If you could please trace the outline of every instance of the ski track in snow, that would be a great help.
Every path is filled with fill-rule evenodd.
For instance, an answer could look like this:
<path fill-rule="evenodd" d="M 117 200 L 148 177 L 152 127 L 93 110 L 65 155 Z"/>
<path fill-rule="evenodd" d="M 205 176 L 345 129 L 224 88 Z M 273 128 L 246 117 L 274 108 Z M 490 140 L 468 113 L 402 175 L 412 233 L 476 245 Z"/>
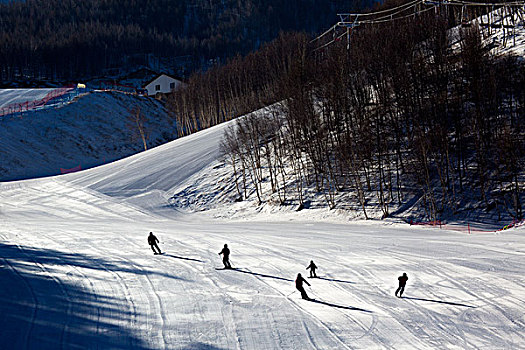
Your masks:
<path fill-rule="evenodd" d="M 0 337 L 14 339 L 12 345 L 2 343 L 2 348 L 45 349 L 95 348 L 130 349 L 440 349 L 525 348 L 525 313 L 523 309 L 525 254 L 524 228 L 496 233 L 469 235 L 445 230 L 423 229 L 400 225 L 365 224 L 310 221 L 300 212 L 296 220 L 276 222 L 275 214 L 260 213 L 251 221 L 217 221 L 203 213 L 194 214 L 171 209 L 167 199 L 200 172 L 206 173 L 217 157 L 217 147 L 224 125 L 101 167 L 63 176 L 0 184 L 0 253 L 4 252 L 0 269 L 0 316 Z M 311 259 L 318 265 L 318 278 L 309 279 L 312 285 L 306 292 L 317 301 L 301 300 L 293 282 L 298 272 L 308 276 L 305 268 Z M 215 270 L 223 264 L 217 251 L 226 243 L 230 246 L 233 270 Z M 164 255 L 154 256 L 145 239 L 150 230 L 157 235 Z M 404 298 L 394 297 L 398 276 L 406 270 L 409 278 Z"/>
<path fill-rule="evenodd" d="M 8 259 L 2 257 L 2 259 L 13 273 L 22 281 L 27 289 L 30 293 L 31 297 L 31 314 L 29 322 L 26 324 L 27 330 L 22 337 L 23 341 L 22 349 L 29 348 L 28 343 L 31 337 L 33 327 L 35 323 L 38 306 L 38 302 L 37 297 L 34 290 L 31 285 L 28 281 L 13 265 Z M 0 235 L 5 242 L 6 239 L 4 235 Z"/>
<path fill-rule="evenodd" d="M 293 306 L 306 313 L 316 322 L 328 332 L 331 337 L 333 337 L 341 348 L 350 349 L 340 337 L 335 334 L 321 319 L 297 303 L 292 301 L 293 300 L 278 289 L 272 286 L 257 275 L 254 275 L 256 279 L 270 287 L 274 289 L 278 293 L 285 297 L 291 302 Z M 261 249 L 265 249 L 268 255 L 279 254 L 276 250 L 272 249 L 268 249 L 268 247 L 264 247 L 258 244 L 251 242 L 250 245 L 255 246 Z M 274 265 L 260 258 L 256 259 L 262 262 L 259 266 L 263 266 L 266 268 L 272 267 L 275 272 L 280 270 Z M 307 326 L 303 321 L 302 323 L 306 333 L 307 333 L 310 344 L 315 348 L 319 348 L 315 344 L 314 340 L 311 336 Z M 357 322 L 346 315 L 344 317 L 351 320 L 352 322 L 357 323 Z M 336 308 L 335 312 L 345 314 Z M 249 269 L 245 269 L 249 272 L 252 273 Z M 288 263 L 293 264 L 291 261 Z M 312 294 L 311 290 L 309 294 Z"/>
<path fill-rule="evenodd" d="M 470 287 L 477 284 L 477 278 L 469 278 L 467 286 L 457 282 L 455 277 L 445 271 L 458 271 L 457 266 L 446 268 L 438 268 L 430 266 L 425 266 L 425 272 L 434 274 L 436 276 L 444 277 L 436 284 L 438 285 L 444 282 L 451 284 L 458 290 L 461 290 L 470 296 L 469 303 L 474 301 L 485 303 L 484 307 L 493 307 L 499 310 L 510 322 L 515 322 L 506 315 L 504 310 L 500 309 L 494 301 L 499 300 L 507 294 L 498 288 L 492 288 L 490 283 L 483 283 L 481 290 L 484 294 L 492 295 L 489 297 L 484 296 L 479 293 L 474 293 Z M 464 332 L 461 328 L 455 327 L 455 333 L 450 332 L 450 330 L 439 325 L 447 324 L 446 319 L 441 319 L 433 313 L 429 313 L 425 316 L 430 318 L 429 322 L 424 323 L 429 324 L 437 325 L 440 329 L 443 337 L 451 337 L 450 342 L 454 344 L 454 341 L 461 340 L 462 348 L 477 348 L 477 346 L 469 341 Z M 392 255 L 396 255 L 398 259 L 402 260 L 401 256 L 411 255 L 406 253 L 402 254 L 389 251 L 388 253 Z M 415 305 L 414 312 L 421 312 L 418 304 L 414 301 L 408 299 L 410 303 Z M 459 314 L 459 318 L 463 320 L 465 314 L 469 312 L 468 308 Z M 440 296 L 431 292 L 430 298 L 439 298 Z M 497 333 L 490 336 L 494 342 L 494 338 L 499 338 Z M 522 330 L 525 325 L 523 323 L 518 325 Z M 469 272 L 465 272 L 463 276 L 469 276 Z M 506 339 L 499 339 L 504 343 Z M 409 262 L 405 257 L 404 261 Z M 518 332 L 517 336 L 521 336 Z M 372 272 L 366 271 L 370 274 Z"/>
<path fill-rule="evenodd" d="M 66 320 L 62 320 L 62 330 L 58 333 L 60 333 L 59 338 L 60 349 L 64 349 L 64 338 L 66 333 L 68 329 L 68 325 L 70 321 L 71 307 L 71 299 L 68 293 L 67 289 L 64 285 L 64 283 L 51 272 L 41 263 L 39 261 L 35 260 L 25 253 L 23 248 L 20 245 L 16 244 L 17 249 L 24 255 L 27 256 L 46 278 L 52 279 L 56 284 L 65 298 L 67 302 Z M 35 315 L 36 316 L 32 317 L 33 321 L 32 323 L 38 318 L 39 308 L 38 297 L 34 294 L 34 290 L 28 282 L 29 289 L 30 289 L 32 294 L 35 295 L 34 301 Z M 27 333 L 31 339 L 31 331 Z"/>
<path fill-rule="evenodd" d="M 284 294 L 279 288 L 272 285 L 264 280 L 265 275 L 273 271 L 281 271 L 278 267 L 261 258 L 254 258 L 261 263 L 256 266 L 261 269 L 265 268 L 264 274 L 256 272 L 244 267 L 240 269 L 241 273 L 244 271 L 254 275 L 254 278 L 260 282 L 273 289 L 277 293 L 289 300 L 294 307 L 309 315 L 317 324 L 324 328 L 331 337 L 336 341 L 336 347 L 348 349 L 349 348 L 342 339 L 323 322 L 320 318 L 292 300 L 289 296 Z M 237 248 L 247 254 L 246 250 L 247 246 L 255 247 L 261 250 L 264 250 L 266 254 L 278 256 L 283 253 L 276 250 L 255 242 L 253 242 L 235 243 L 243 248 Z M 313 348 L 323 348 L 323 346 L 319 347 L 315 345 L 315 342 L 311 336 L 307 326 L 303 320 L 302 325 L 308 337 L 309 341 Z M 360 324 L 358 322 L 338 309 L 334 309 L 336 313 L 342 313 L 346 319 L 351 321 L 353 323 Z M 296 264 L 290 257 L 285 264 L 289 264 L 292 266 Z M 363 325 L 359 325 L 363 327 L 368 333 L 370 329 Z M 282 279 L 286 277 L 275 276 L 276 279 Z M 232 273 L 237 270 L 227 271 Z M 333 343 L 330 347 L 334 347 Z"/>
<path fill-rule="evenodd" d="M 113 276 L 118 283 L 120 290 L 114 292 L 114 294 L 121 295 L 122 292 L 128 304 L 128 311 L 133 319 L 130 322 L 130 326 L 133 327 L 135 323 L 135 319 L 137 314 L 137 310 L 135 304 L 132 299 L 130 291 L 127 285 L 124 283 L 123 278 L 119 272 L 112 270 L 108 268 L 103 264 L 94 262 L 96 265 L 109 274 Z M 95 247 L 92 243 L 84 241 L 85 245 L 91 247 L 91 251 L 107 252 L 108 250 Z M 90 283 L 90 287 L 95 290 L 93 283 Z M 49 239 L 48 235 L 42 235 L 44 236 Z M 53 242 L 50 238 L 50 243 Z M 61 232 L 67 234 L 67 232 Z M 72 237 L 73 240 L 76 237 Z M 109 255 L 113 257 L 113 254 Z"/>
<path fill-rule="evenodd" d="M 185 341 L 176 338 L 191 334 L 187 329 L 173 339 L 171 322 L 178 322 L 169 318 L 165 312 L 171 308 L 162 295 L 163 285 L 153 281 L 149 276 L 151 265 L 146 266 L 136 260 L 154 259 L 163 261 L 161 272 L 174 264 L 187 270 L 195 278 L 201 278 L 214 287 L 209 294 L 229 300 L 238 285 L 244 283 L 262 285 L 261 290 L 267 289 L 287 300 L 290 306 L 299 312 L 294 315 L 301 319 L 294 325 L 302 330 L 300 347 L 316 349 L 331 348 L 350 349 L 368 347 L 399 348 L 398 337 L 415 348 L 437 347 L 460 343 L 462 348 L 482 348 L 497 339 L 498 344 L 513 345 L 504 338 L 510 335 L 515 345 L 523 343 L 523 337 L 518 331 L 524 327 L 523 322 L 508 314 L 505 308 L 511 306 L 513 310 L 520 308 L 519 300 L 508 297 L 500 285 L 507 281 L 504 276 L 492 286 L 469 276 L 473 272 L 450 263 L 445 258 L 434 266 L 429 258 L 405 249 L 401 252 L 381 246 L 372 249 L 372 254 L 360 257 L 358 252 L 348 251 L 347 259 L 330 261 L 331 242 L 317 250 L 308 250 L 308 258 L 298 262 L 296 256 L 302 254 L 299 239 L 284 237 L 286 241 L 297 241 L 298 248 L 273 242 L 274 231 L 269 237 L 253 235 L 258 225 L 248 224 L 248 234 L 227 236 L 223 231 L 228 225 L 220 224 L 214 233 L 214 225 L 207 226 L 205 235 L 190 234 L 186 243 L 178 237 L 174 239 L 163 232 L 161 240 L 170 238 L 170 247 L 161 246 L 166 256 L 153 256 L 147 245 L 127 236 L 118 237 L 119 246 L 97 244 L 97 238 L 91 239 L 89 234 L 102 231 L 104 227 L 89 230 L 79 239 L 77 230 L 54 227 L 52 236 L 34 224 L 13 230 L 24 236 L 24 230 L 38 234 L 32 245 L 64 249 L 54 235 L 74 241 L 91 255 L 111 257 L 108 265 L 95 261 L 91 262 L 112 277 L 116 283 L 106 286 L 90 278 L 89 269 L 81 272 L 88 282 L 89 288 L 96 289 L 99 294 L 119 295 L 125 299 L 126 311 L 121 315 L 112 315 L 116 319 L 128 319 L 119 326 L 144 331 L 138 333 L 149 338 L 151 348 L 184 348 Z M 424 301 L 393 298 L 393 289 L 384 289 L 375 283 L 383 278 L 372 265 L 382 262 L 379 254 L 395 259 L 400 266 L 416 265 L 425 274 L 437 276 L 439 280 L 421 298 L 432 300 L 444 299 L 454 303 L 491 308 L 503 315 L 502 323 L 514 323 L 516 331 L 500 335 L 500 329 L 496 329 L 472 341 L 461 325 L 447 322 L 451 315 L 437 312 L 423 305 Z M 317 299 L 330 302 L 334 300 L 351 300 L 357 311 L 335 308 L 330 311 L 331 317 L 315 313 L 330 306 L 318 305 L 311 307 L 310 302 L 286 295 L 292 290 L 295 271 L 303 271 L 308 259 L 314 259 L 320 267 L 320 279 L 311 279 L 312 289 L 307 292 Z M 259 347 L 280 348 L 291 348 L 296 346 L 283 346 L 283 339 L 290 336 L 275 335 L 275 343 L 259 343 L 242 331 L 246 319 L 236 320 L 234 305 L 230 304 L 221 310 L 224 328 L 233 332 L 232 341 L 227 342 L 226 348 L 250 349 Z M 71 323 L 69 317 L 72 303 L 65 284 L 59 279 L 68 277 L 46 267 L 45 263 L 33 260 L 35 266 L 54 281 L 67 303 L 67 309 L 60 334 L 59 348 L 68 348 Z M 232 259 L 240 270 L 213 272 L 213 266 L 221 263 L 215 251 L 227 241 L 232 249 Z M 128 267 L 138 272 L 142 281 L 140 294 L 128 287 L 129 282 L 121 272 L 112 270 L 112 265 Z M 487 252 L 493 255 L 511 255 L 512 250 L 486 248 L 478 243 L 473 245 L 444 242 Z M 172 249 L 191 253 L 192 259 L 202 261 L 199 268 L 183 259 L 168 259 Z M 443 290 L 436 294 L 439 287 L 450 289 L 450 286 L 469 297 L 455 300 L 454 295 L 443 297 Z M 335 271 L 345 267 L 353 279 L 348 281 L 327 271 L 331 264 Z M 140 318 L 136 305 L 138 300 L 149 302 L 146 320 Z M 476 309 L 467 308 L 457 314 L 457 320 L 464 321 Z M 366 320 L 355 316 L 360 308 L 371 311 Z M 404 314 L 396 315 L 399 308 L 407 308 L 414 317 L 414 322 Z M 30 202 L 48 209 L 54 205 L 34 199 Z M 116 219 L 118 211 L 110 210 L 106 212 L 108 221 Z M 50 196 L 50 192 L 31 189 L 26 193 Z M 369 265 L 355 266 L 356 257 L 368 260 Z M 411 282 L 415 282 L 414 273 L 410 273 L 410 281 L 405 295 L 411 295 Z M 268 322 L 274 327 L 282 327 L 269 313 Z M 129 222 L 132 226 L 136 224 L 127 213 L 119 221 Z M 75 214 L 85 221 L 85 215 L 75 209 L 65 212 Z M 178 288 L 182 295 L 192 295 L 193 290 Z M 88 208 L 94 204 L 81 198 L 80 203 Z M 35 297 L 35 315 L 39 314 L 38 297 Z M 100 311 L 92 311 L 98 325 Z M 354 346 L 355 341 L 364 341 L 361 346 Z M 136 344 L 132 341 L 128 346 L 132 349 Z M 11 240 L 4 233 L 3 241 Z M 469 280 L 470 286 L 463 283 L 463 279 Z M 139 323 L 150 324 L 144 329 Z M 352 333 L 344 334 L 345 330 L 352 329 Z M 22 255 L 25 250 L 17 244 Z M 518 283 L 514 290 L 524 287 Z M 66 203 L 72 196 L 65 195 Z M 122 252 L 122 246 L 131 252 Z M 268 227 L 261 227 L 263 231 L 268 231 Z M 253 327 L 261 327 L 260 321 Z M 27 338 L 32 337 L 29 329 Z"/>

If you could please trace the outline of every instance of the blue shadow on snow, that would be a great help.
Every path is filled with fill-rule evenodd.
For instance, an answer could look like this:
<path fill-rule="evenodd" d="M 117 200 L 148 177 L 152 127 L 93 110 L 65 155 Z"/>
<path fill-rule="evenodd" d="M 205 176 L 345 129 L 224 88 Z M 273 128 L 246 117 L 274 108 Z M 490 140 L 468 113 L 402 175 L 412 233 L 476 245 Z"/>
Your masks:
<path fill-rule="evenodd" d="M 331 303 L 316 299 L 306 299 L 309 301 L 320 304 L 336 308 L 345 309 L 355 311 L 365 312 L 368 313 L 372 313 L 372 311 L 367 310 L 355 307 L 347 306 L 340 305 Z"/>
<path fill-rule="evenodd" d="M 458 306 L 471 308 L 475 308 L 475 306 L 459 303 L 449 302 L 439 300 L 435 300 L 422 298 L 406 297 L 404 295 L 403 299 L 406 299 L 420 301 L 424 301 L 437 303 L 450 305 L 454 306 Z"/>
<path fill-rule="evenodd" d="M 152 345 L 145 344 L 143 340 L 134 335 L 131 328 L 135 319 L 142 317 L 134 311 L 126 297 L 104 295 L 92 289 L 91 282 L 79 268 L 85 268 L 103 271 L 134 273 L 138 275 L 151 274 L 155 272 L 117 263 L 97 257 L 74 253 L 66 253 L 44 248 L 38 249 L 0 243 L 0 336 L 2 349 L 123 349 L 149 349 Z M 66 267 L 68 277 L 61 280 L 54 278 L 47 270 Z"/>
<path fill-rule="evenodd" d="M 282 280 L 286 281 L 293 282 L 293 280 L 281 277 L 270 275 L 253 272 L 245 270 L 242 270 L 238 268 L 233 268 L 231 269 L 227 269 L 225 270 L 230 270 L 252 275 L 266 278 L 270 278 Z"/>
<path fill-rule="evenodd" d="M 313 277 L 314 279 L 318 279 L 323 280 L 335 282 L 342 283 L 355 284 L 355 282 L 347 281 L 343 280 L 339 280 L 330 278 L 320 277 Z"/>
<path fill-rule="evenodd" d="M 165 256 L 170 257 L 177 259 L 185 260 L 189 261 L 193 261 L 197 262 L 204 263 L 204 261 L 198 259 L 182 257 L 170 254 L 168 254 L 164 253 Z"/>

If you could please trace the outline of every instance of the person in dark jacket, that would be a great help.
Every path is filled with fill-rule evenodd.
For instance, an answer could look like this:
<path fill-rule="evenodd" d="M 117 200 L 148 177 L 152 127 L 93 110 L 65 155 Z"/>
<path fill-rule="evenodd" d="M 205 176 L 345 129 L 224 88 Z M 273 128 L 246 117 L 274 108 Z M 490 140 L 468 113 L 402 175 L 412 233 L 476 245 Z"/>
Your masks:
<path fill-rule="evenodd" d="M 297 276 L 296 281 L 295 279 L 296 288 L 301 294 L 302 299 L 310 300 L 308 299 L 310 299 L 306 293 L 303 286 L 303 282 L 310 286 L 310 284 L 304 279 L 300 273 Z"/>
<path fill-rule="evenodd" d="M 162 254 L 159 247 L 158 247 L 157 243 L 159 243 L 159 241 L 157 237 L 151 232 L 150 233 L 148 237 L 148 242 L 152 249 L 155 255 L 156 254 Z M 156 247 L 156 251 L 155 249 Z"/>
<path fill-rule="evenodd" d="M 217 254 L 221 255 L 222 253 L 223 257 L 223 262 L 225 269 L 231 269 L 232 267 L 229 261 L 230 250 L 229 249 L 227 245 L 228 244 L 225 244 L 222 250 Z"/>
<path fill-rule="evenodd" d="M 403 275 L 399 277 L 398 276 L 399 286 L 397 290 L 396 289 L 395 295 L 400 298 L 401 298 L 405 288 L 408 277 L 406 273 L 403 273 Z M 399 292 L 399 296 L 398 294 Z"/>
<path fill-rule="evenodd" d="M 316 278 L 317 276 L 315 271 L 317 268 L 317 267 L 314 263 L 312 259 L 308 267 L 306 268 L 307 270 L 310 269 L 310 278 Z"/>

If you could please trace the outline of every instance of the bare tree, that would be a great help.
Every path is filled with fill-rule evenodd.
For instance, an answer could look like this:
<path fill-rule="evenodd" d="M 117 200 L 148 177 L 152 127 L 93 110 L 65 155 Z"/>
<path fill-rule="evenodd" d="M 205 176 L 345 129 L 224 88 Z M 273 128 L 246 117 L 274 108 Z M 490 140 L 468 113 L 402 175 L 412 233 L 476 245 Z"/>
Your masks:
<path fill-rule="evenodd" d="M 130 115 L 128 118 L 128 127 L 133 133 L 133 138 L 140 137 L 145 151 L 147 150 L 147 132 L 144 125 L 145 121 L 145 118 L 141 110 L 140 106 L 133 106 L 129 111 Z"/>

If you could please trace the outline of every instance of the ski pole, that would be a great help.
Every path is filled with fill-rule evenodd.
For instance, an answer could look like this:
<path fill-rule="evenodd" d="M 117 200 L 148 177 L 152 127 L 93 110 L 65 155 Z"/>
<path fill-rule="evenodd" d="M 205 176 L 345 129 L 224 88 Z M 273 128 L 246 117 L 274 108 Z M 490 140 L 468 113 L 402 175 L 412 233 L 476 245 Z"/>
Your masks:
<path fill-rule="evenodd" d="M 292 291 L 293 292 L 287 295 L 286 296 L 287 299 L 289 297 L 297 291 L 294 291 L 296 290 Z"/>
<path fill-rule="evenodd" d="M 316 293 L 314 292 L 311 286 L 312 285 L 308 285 L 309 291 L 311 294 L 317 297 Z"/>

